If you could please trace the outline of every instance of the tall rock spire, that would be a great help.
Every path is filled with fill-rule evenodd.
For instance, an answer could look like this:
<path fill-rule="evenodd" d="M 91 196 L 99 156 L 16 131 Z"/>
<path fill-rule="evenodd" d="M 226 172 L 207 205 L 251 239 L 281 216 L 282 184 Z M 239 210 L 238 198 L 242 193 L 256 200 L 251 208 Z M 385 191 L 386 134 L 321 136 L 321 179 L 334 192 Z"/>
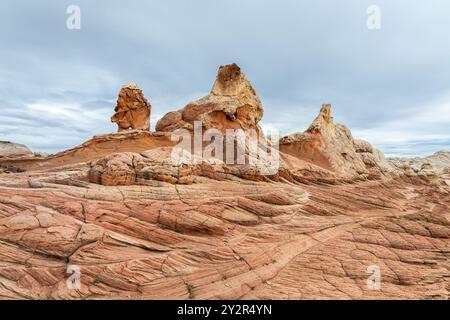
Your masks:
<path fill-rule="evenodd" d="M 252 85 L 246 78 L 239 66 L 233 63 L 228 65 L 221 66 L 218 71 L 214 84 L 211 90 L 210 94 L 196 101 L 191 102 L 182 109 L 174 112 L 170 112 L 158 121 L 156 127 L 156 131 L 172 131 L 179 128 L 184 128 L 191 129 L 194 121 L 202 121 L 204 128 L 215 128 L 220 130 L 224 130 L 228 128 L 239 129 L 259 129 L 258 123 L 263 118 L 263 107 Z"/>

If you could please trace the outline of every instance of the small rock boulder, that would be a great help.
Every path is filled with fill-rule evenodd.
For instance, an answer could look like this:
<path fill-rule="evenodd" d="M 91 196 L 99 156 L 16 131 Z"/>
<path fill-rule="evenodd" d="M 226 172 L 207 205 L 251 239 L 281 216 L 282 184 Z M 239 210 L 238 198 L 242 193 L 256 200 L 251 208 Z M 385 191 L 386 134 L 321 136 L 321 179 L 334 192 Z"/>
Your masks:
<path fill-rule="evenodd" d="M 132 153 L 117 153 L 106 157 L 92 163 L 88 176 L 90 182 L 100 184 L 107 186 L 132 185 L 136 179 L 136 173 L 134 169 L 134 158 L 136 155 Z"/>
<path fill-rule="evenodd" d="M 353 143 L 354 143 L 355 151 L 359 153 L 373 153 L 374 150 L 371 144 L 368 142 L 364 140 L 361 140 L 355 139 Z"/>

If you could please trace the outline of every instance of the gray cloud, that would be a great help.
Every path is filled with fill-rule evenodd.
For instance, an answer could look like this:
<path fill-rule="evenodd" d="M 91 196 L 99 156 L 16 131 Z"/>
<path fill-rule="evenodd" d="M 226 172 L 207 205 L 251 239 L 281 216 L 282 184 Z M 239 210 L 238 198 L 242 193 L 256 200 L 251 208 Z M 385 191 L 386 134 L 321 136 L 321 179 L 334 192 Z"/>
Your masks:
<path fill-rule="evenodd" d="M 420 155 L 449 147 L 450 119 L 441 113 L 450 111 L 447 107 L 450 84 L 450 45 L 447 40 L 450 23 L 448 16 L 450 5 L 447 0 L 421 1 L 376 1 L 382 10 L 381 31 L 371 31 L 366 28 L 366 9 L 373 1 L 360 0 L 334 1 L 261 1 L 251 0 L 205 1 L 106 1 L 19 1 L 5 0 L 0 3 L 0 109 L 0 140 L 11 140 L 28 144 L 32 149 L 52 152 L 75 146 L 94 135 L 116 130 L 109 121 L 120 85 L 132 80 L 138 83 L 153 106 L 152 123 L 168 111 L 178 108 L 209 91 L 218 65 L 234 62 L 239 64 L 253 83 L 265 106 L 263 125 L 267 128 L 279 128 L 283 134 L 304 130 L 316 115 L 323 102 L 333 103 L 336 120 L 351 127 L 355 136 L 370 140 L 388 154 L 403 155 Z M 66 8 L 70 3 L 81 6 L 81 30 L 72 31 L 65 28 Z M 55 112 L 58 107 L 65 112 Z"/>

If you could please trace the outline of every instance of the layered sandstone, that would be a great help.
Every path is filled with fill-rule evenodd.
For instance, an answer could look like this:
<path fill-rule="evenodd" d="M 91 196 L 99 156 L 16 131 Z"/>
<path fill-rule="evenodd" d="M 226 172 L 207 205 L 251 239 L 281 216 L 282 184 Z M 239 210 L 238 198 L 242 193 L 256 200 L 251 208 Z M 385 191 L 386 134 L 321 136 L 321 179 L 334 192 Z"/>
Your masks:
<path fill-rule="evenodd" d="M 171 146 L 174 144 L 170 138 L 170 134 L 150 132 L 143 130 L 129 130 L 120 132 L 98 135 L 78 146 L 55 154 L 50 155 L 44 158 L 38 157 L 28 157 L 12 160 L 11 159 L 0 162 L 5 165 L 12 165 L 29 170 L 43 170 L 66 165 L 72 165 L 96 160 L 114 153 L 127 152 L 142 152 L 156 147 Z"/>
<path fill-rule="evenodd" d="M 380 178 L 385 175 L 398 176 L 401 172 L 387 160 L 384 155 L 380 150 L 373 147 L 369 142 L 362 140 L 353 140 L 355 150 L 362 161 L 366 167 L 369 174 L 369 179 Z"/>
<path fill-rule="evenodd" d="M 34 155 L 33 153 L 26 145 L 14 143 L 6 141 L 0 141 L 0 159 L 5 158 L 11 158 L 24 157 L 29 156 L 29 157 Z"/>
<path fill-rule="evenodd" d="M 228 180 L 235 181 L 239 179 L 253 181 L 297 183 L 312 183 L 317 182 L 336 183 L 336 177 L 331 173 L 319 167 L 285 155 L 280 160 L 278 169 L 269 175 L 257 164 L 244 164 L 240 165 L 228 164 L 221 161 L 209 161 L 195 157 L 189 161 L 179 164 L 173 161 L 172 147 L 160 147 L 140 153 L 116 153 L 89 163 L 90 167 L 88 174 L 89 182 L 109 186 L 134 185 L 151 185 L 158 181 L 173 184 L 192 184 L 203 181 L 202 176 L 212 180 L 223 181 Z"/>
<path fill-rule="evenodd" d="M 342 178 L 353 178 L 357 179 L 378 178 L 387 173 L 395 173 L 394 168 L 384 157 L 381 151 L 373 148 L 368 142 L 360 140 L 354 140 L 351 131 L 347 126 L 335 123 L 331 113 L 331 105 L 325 103 L 321 109 L 319 114 L 306 131 L 283 137 L 280 141 L 280 151 L 310 162 L 335 173 Z"/>
<path fill-rule="evenodd" d="M 151 105 L 144 96 L 142 90 L 133 82 L 122 87 L 120 91 L 115 109 L 115 114 L 112 116 L 111 121 L 117 124 L 119 132 L 133 129 L 137 129 L 149 131 L 150 125 Z"/>
<path fill-rule="evenodd" d="M 191 184 L 170 183 L 143 174 L 144 184 L 105 186 L 87 181 L 90 165 L 79 165 L 42 172 L 30 172 L 0 176 L 0 296 L 4 299 L 298 299 L 448 299 L 450 260 L 449 186 L 429 184 L 421 180 L 406 180 L 374 181 L 331 186 L 318 182 L 310 184 L 251 180 L 229 175 L 218 179 L 213 176 L 200 176 Z M 368 267 L 380 267 L 382 283 L 378 290 L 367 287 Z M 71 289 L 67 284 L 73 266 L 78 267 L 81 273 L 79 289 Z M 133 163 L 128 162 L 124 172 L 132 172 Z"/>
<path fill-rule="evenodd" d="M 396 157 L 388 159 L 391 164 L 408 174 L 438 175 L 442 174 L 446 174 L 450 173 L 450 151 L 439 151 L 434 154 L 430 156 L 425 157 L 405 158 Z"/>

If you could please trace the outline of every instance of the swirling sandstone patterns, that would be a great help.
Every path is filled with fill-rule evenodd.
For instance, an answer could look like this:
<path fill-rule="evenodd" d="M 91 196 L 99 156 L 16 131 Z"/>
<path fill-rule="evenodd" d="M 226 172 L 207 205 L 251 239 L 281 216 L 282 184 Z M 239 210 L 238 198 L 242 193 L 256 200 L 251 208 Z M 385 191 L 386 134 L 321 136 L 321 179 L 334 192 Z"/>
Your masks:
<path fill-rule="evenodd" d="M 31 174 L 16 174 L 16 187 L 4 187 L 5 182 L 1 179 L 0 212 L 0 294 L 2 298 L 84 299 L 93 298 L 148 298 L 152 299 L 223 298 L 291 299 L 338 298 L 448 298 L 450 231 L 448 217 L 450 200 L 448 188 L 398 180 L 332 186 L 240 180 L 216 181 L 206 177 L 191 185 L 174 185 L 163 182 L 139 186 L 100 186 L 83 181 L 88 168 L 80 165 L 62 171 Z M 81 270 L 81 289 L 71 291 L 66 284 L 68 265 L 78 265 Z M 367 290 L 367 268 L 371 265 L 379 265 L 382 281 L 380 290 Z"/>

